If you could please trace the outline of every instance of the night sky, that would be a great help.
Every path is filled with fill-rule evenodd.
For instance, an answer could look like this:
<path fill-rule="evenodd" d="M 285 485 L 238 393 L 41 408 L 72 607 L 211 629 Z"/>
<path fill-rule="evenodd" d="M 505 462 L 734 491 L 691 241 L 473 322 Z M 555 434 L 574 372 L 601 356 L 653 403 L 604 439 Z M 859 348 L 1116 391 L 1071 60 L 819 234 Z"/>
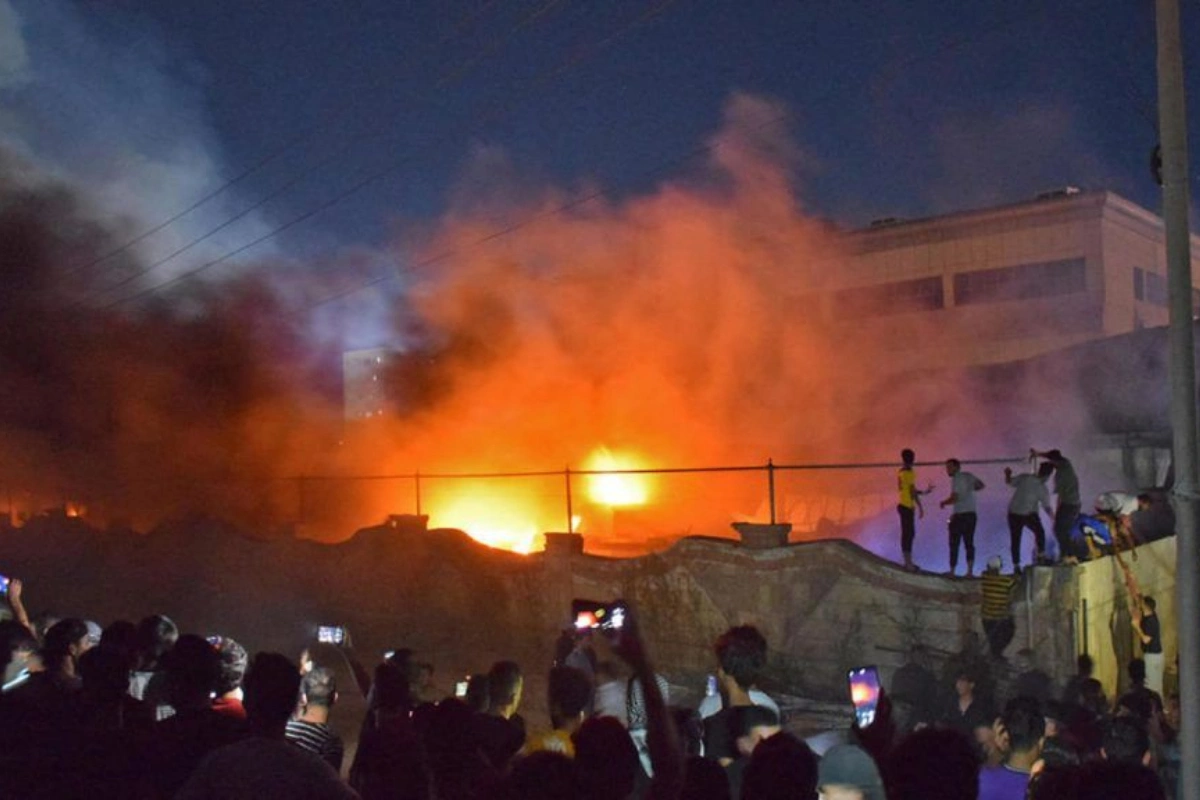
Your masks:
<path fill-rule="evenodd" d="M 443 212 L 462 177 L 481 164 L 501 164 L 514 182 L 584 191 L 597 186 L 616 199 L 687 174 L 686 155 L 710 141 L 733 92 L 749 93 L 781 103 L 799 152 L 797 186 L 807 211 L 849 227 L 880 217 L 912 217 L 1022 199 L 1066 184 L 1111 189 L 1155 210 L 1159 194 L 1149 177 L 1148 156 L 1156 140 L 1153 2 L 1137 0 L 1098 3 L 880 1 L 792 2 L 485 0 L 403 3 L 386 0 L 206 0 L 0 0 L 0 135 L 9 146 L 96 190 L 134 234 L 161 222 L 266 158 L 267 164 L 139 246 L 148 259 L 158 259 L 241 211 L 246 213 L 183 258 L 207 258 L 253 240 L 345 193 L 345 198 L 249 251 L 298 255 L 374 246 Z M 1183 9 L 1190 88 L 1200 85 L 1200 4 L 1187 0 Z M 1200 162 L 1200 101 L 1190 103 L 1192 173 Z"/>

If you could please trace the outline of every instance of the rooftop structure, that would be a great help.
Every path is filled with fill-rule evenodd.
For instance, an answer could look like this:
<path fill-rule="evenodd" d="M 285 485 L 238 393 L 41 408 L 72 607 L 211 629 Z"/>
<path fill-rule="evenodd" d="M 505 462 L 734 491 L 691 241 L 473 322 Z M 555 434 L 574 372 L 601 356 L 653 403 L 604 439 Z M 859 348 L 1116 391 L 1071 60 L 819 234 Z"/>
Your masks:
<path fill-rule="evenodd" d="M 1158 216 L 1108 191 L 1062 190 L 1026 202 L 909 221 L 889 219 L 844 235 L 850 256 L 821 276 L 820 291 L 811 301 L 824 322 L 839 329 L 839 342 L 891 349 L 896 357 L 888 362 L 897 370 L 997 363 L 1023 359 L 1079 343 L 1167 324 L 1166 264 L 1163 221 Z M 1192 237 L 1193 274 L 1200 277 L 1200 237 Z"/>

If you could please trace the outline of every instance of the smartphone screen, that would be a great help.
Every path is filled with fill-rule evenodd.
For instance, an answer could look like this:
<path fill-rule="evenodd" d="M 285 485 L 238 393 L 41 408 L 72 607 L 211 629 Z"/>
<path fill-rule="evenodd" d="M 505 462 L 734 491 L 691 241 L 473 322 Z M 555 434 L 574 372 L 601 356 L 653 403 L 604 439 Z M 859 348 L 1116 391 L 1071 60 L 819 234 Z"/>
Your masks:
<path fill-rule="evenodd" d="M 859 727 L 867 727 L 874 721 L 880 692 L 880 682 L 877 668 L 873 666 L 864 666 L 848 670 L 848 680 L 850 696 L 855 709 L 856 720 Z"/>
<path fill-rule="evenodd" d="M 572 602 L 572 613 L 573 625 L 577 630 L 594 629 L 613 631 L 620 631 L 624 626 L 628 613 L 628 609 L 623 601 L 617 600 L 609 604 L 577 599 Z"/>
<path fill-rule="evenodd" d="M 467 695 L 469 684 L 468 680 L 462 680 L 455 683 L 455 696 L 459 698 L 463 698 Z"/>
<path fill-rule="evenodd" d="M 343 643 L 345 636 L 345 629 L 341 626 L 320 626 L 318 630 L 318 642 L 326 644 L 330 644 L 339 645 Z"/>
<path fill-rule="evenodd" d="M 0 575 L 0 595 L 7 595 L 11 579 L 9 577 Z"/>
<path fill-rule="evenodd" d="M 718 695 L 718 687 L 717 676 L 711 674 L 707 676 L 706 691 L 706 696 L 710 697 Z"/>
<path fill-rule="evenodd" d="M 577 599 L 572 602 L 571 614 L 574 627 L 578 630 L 594 629 L 600 626 L 601 621 L 607 612 L 605 604 L 593 601 Z"/>

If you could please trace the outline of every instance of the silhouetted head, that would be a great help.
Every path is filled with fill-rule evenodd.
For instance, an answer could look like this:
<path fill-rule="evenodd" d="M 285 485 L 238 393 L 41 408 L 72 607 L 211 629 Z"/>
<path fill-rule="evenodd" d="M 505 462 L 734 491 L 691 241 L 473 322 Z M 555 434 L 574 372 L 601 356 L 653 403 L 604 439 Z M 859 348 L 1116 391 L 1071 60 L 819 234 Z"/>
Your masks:
<path fill-rule="evenodd" d="M 210 706 L 221 677 L 221 665 L 219 653 L 206 639 L 195 635 L 187 634 L 179 637 L 174 646 L 162 656 L 161 667 L 167 678 L 167 701 L 177 709 L 196 709 Z"/>
<path fill-rule="evenodd" d="M 1150 760 L 1150 741 L 1144 723 L 1136 717 L 1126 716 L 1112 719 L 1105 730 L 1102 743 L 1102 753 L 1106 761 L 1116 764 L 1137 765 L 1148 765 Z"/>
<path fill-rule="evenodd" d="M 472 711 L 481 713 L 486 712 L 490 704 L 487 674 L 478 673 L 470 676 L 467 683 L 467 691 L 463 700 Z"/>
<path fill-rule="evenodd" d="M 1080 769 L 1081 773 L 1078 788 L 1078 797 L 1087 800 L 1130 800 L 1134 798 L 1141 800 L 1165 800 L 1165 793 L 1160 779 L 1154 770 L 1142 764 L 1114 763 L 1110 761 L 1102 761 L 1086 765 Z"/>
<path fill-rule="evenodd" d="M 540 751 L 518 760 L 512 768 L 506 784 L 505 796 L 517 800 L 574 800 L 576 796 L 576 772 L 574 762 L 564 754 L 547 751 Z"/>
<path fill-rule="evenodd" d="M 888 756 L 884 768 L 884 782 L 889 800 L 972 800 L 977 797 L 979 764 L 975 743 L 960 731 L 928 728 L 911 734 L 900 742 Z"/>
<path fill-rule="evenodd" d="M 915 462 L 915 454 L 913 450 L 906 448 L 901 451 L 902 464 L 907 467 L 911 467 Z"/>
<path fill-rule="evenodd" d="M 130 673 L 133 667 L 133 658 L 130 652 L 118 646 L 102 643 L 96 647 L 90 649 L 79 659 L 79 671 L 85 693 L 93 701 L 105 704 L 118 702 L 128 693 Z"/>
<path fill-rule="evenodd" d="M 301 689 L 306 706 L 319 706 L 327 709 L 332 707 L 337 701 L 337 684 L 335 675 L 332 670 L 322 667 L 316 667 L 304 676 L 301 683 Z"/>
<path fill-rule="evenodd" d="M 808 745 L 788 733 L 778 733 L 759 743 L 745 768 L 742 787 L 742 797 L 760 798 L 764 800 L 813 800 L 817 799 L 818 759 Z"/>
<path fill-rule="evenodd" d="M 15 679 L 27 665 L 30 659 L 36 652 L 38 648 L 37 642 L 25 626 L 11 620 L 2 620 L 0 624 L 0 658 L 4 659 L 4 669 L 3 682 L 7 683 Z"/>
<path fill-rule="evenodd" d="M 679 800 L 729 800 L 731 790 L 727 773 L 717 761 L 693 755 L 686 760 L 683 787 Z"/>
<path fill-rule="evenodd" d="M 953 476 L 961 470 L 961 462 L 957 459 L 948 459 L 945 463 L 945 469 L 948 476 Z"/>
<path fill-rule="evenodd" d="M 855 793 L 863 800 L 885 800 L 882 780 L 875 762 L 867 752 L 856 745 L 846 744 L 833 747 L 822 757 L 818 766 L 819 788 L 822 793 L 832 795 L 834 790 L 840 789 L 851 796 Z"/>
<path fill-rule="evenodd" d="M 219 696 L 224 696 L 241 688 L 249 662 L 248 653 L 239 643 L 228 637 L 214 637 L 214 644 L 220 657 L 221 667 L 221 674 L 219 683 L 216 691 Z"/>
<path fill-rule="evenodd" d="M 282 654 L 265 652 L 255 656 L 246 674 L 243 685 L 245 695 L 244 704 L 248 719 L 252 727 L 261 734 L 281 736 L 297 705 L 301 677 L 297 666 Z"/>
<path fill-rule="evenodd" d="M 719 637 L 715 644 L 714 648 L 720 671 L 724 677 L 731 678 L 742 690 L 747 690 L 757 683 L 761 672 L 766 663 L 767 653 L 767 642 L 758 629 L 750 625 L 741 625 L 729 629 Z"/>
<path fill-rule="evenodd" d="M 619 721 L 611 717 L 597 717 L 585 721 L 573 737 L 576 764 L 581 796 L 594 800 L 616 800 L 626 798 L 633 791 L 640 766 L 638 755 L 628 732 Z"/>
<path fill-rule="evenodd" d="M 153 615 L 142 619 L 137 625 L 137 644 L 140 661 L 140 669 L 147 670 L 155 669 L 163 655 L 175 644 L 179 637 L 179 629 L 171 619 L 163 615 Z"/>
<path fill-rule="evenodd" d="M 42 659 L 47 670 L 56 671 L 64 668 L 69 660 L 72 669 L 83 654 L 90 648 L 89 631 L 85 621 L 75 618 L 67 618 L 56 622 L 46 633 L 42 649 Z"/>
<path fill-rule="evenodd" d="M 137 627 L 134 623 L 127 620 L 118 620 L 109 624 L 103 631 L 100 644 L 121 648 L 125 650 L 136 658 L 138 647 L 138 638 Z"/>
<path fill-rule="evenodd" d="M 1007 703 L 1001 715 L 1001 721 L 1008 734 L 1011 751 L 1019 753 L 1029 753 L 1038 749 L 1045 732 L 1045 722 L 1038 700 L 1028 697 L 1017 697 Z"/>
<path fill-rule="evenodd" d="M 1145 684 L 1146 679 L 1146 666 L 1144 660 L 1139 658 L 1132 658 L 1127 666 L 1128 674 L 1133 684 L 1140 686 Z"/>
<path fill-rule="evenodd" d="M 592 694 L 592 683 L 587 674 L 576 668 L 564 666 L 556 666 L 551 669 L 548 678 L 548 698 L 550 715 L 553 725 L 557 728 L 563 727 L 573 720 L 579 720 L 590 702 Z"/>
<path fill-rule="evenodd" d="M 400 665 L 386 661 L 377 666 L 374 675 L 374 701 L 376 709 L 390 713 L 401 713 L 409 711 L 413 707 L 408 671 Z"/>
<path fill-rule="evenodd" d="M 1082 676 L 1090 677 L 1094 668 L 1094 663 L 1092 658 L 1086 652 L 1077 656 L 1077 673 Z"/>
<path fill-rule="evenodd" d="M 523 687 L 523 676 L 520 666 L 514 661 L 499 661 L 494 663 L 488 675 L 489 712 L 506 716 L 511 716 L 519 706 Z"/>

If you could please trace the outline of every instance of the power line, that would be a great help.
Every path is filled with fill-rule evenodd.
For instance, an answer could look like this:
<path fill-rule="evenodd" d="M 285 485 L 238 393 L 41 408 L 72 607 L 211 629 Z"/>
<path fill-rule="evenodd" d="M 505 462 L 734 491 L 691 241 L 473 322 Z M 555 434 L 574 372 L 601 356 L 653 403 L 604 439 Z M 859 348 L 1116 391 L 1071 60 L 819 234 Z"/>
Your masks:
<path fill-rule="evenodd" d="M 313 165 L 298 172 L 274 190 L 238 213 L 165 256 L 130 274 L 115 284 L 99 289 L 97 294 L 110 293 L 120 289 L 160 267 L 282 195 L 300 182 L 333 161 L 350 148 L 348 143 L 340 151 L 328 155 Z M 514 35 L 539 19 L 554 8 L 562 4 L 566 0 L 548 0 L 521 19 L 507 33 L 492 40 L 488 49 L 489 53 L 494 52 Z M 467 74 L 468 68 L 482 60 L 477 57 L 472 57 L 459 67 L 447 74 L 459 79 Z M 422 102 L 435 103 L 430 95 L 416 95 L 416 99 Z M 438 88 L 445 88 L 445 76 L 438 83 Z"/>
<path fill-rule="evenodd" d="M 322 125 L 315 126 L 286 141 L 281 145 L 267 152 L 249 166 L 178 212 L 89 262 L 84 263 L 68 269 L 63 275 L 68 276 L 90 269 L 131 248 L 181 219 L 268 165 L 314 135 L 322 127 L 327 128 L 335 121 L 344 117 L 357 102 L 357 96 L 350 92 Z M 445 44 L 492 6 L 497 0 L 488 0 L 463 16 L 453 27 L 450 33 L 444 36 L 430 47 L 435 49 Z M 168 260 L 184 251 L 186 246 L 163 261 Z M 124 281 L 116 287 L 106 287 L 103 292 L 124 285 Z"/>
<path fill-rule="evenodd" d="M 342 202 L 376 181 L 388 176 L 399 167 L 418 156 L 414 155 L 390 165 L 384 170 L 371 174 L 317 206 L 247 243 L 164 282 L 103 305 L 102 310 L 132 302 L 165 289 L 194 276 L 230 259 Z M 530 95 L 548 81 L 571 69 L 610 45 L 619 38 L 660 14 L 676 0 L 660 0 L 660 2 L 594 44 L 590 52 L 579 52 L 553 69 L 541 74 L 531 81 L 517 99 L 505 105 L 495 106 L 492 111 L 477 120 L 476 127 L 492 122 L 512 111 L 516 104 Z"/>
<path fill-rule="evenodd" d="M 173 279 L 106 305 L 105 309 L 137 300 L 171 286 L 235 256 L 339 203 L 389 172 L 390 168 L 354 185 L 325 203 L 244 245 Z M 414 269 L 430 266 L 453 256 L 524 229 L 546 218 L 561 214 L 604 196 L 605 190 L 597 190 L 543 212 L 537 213 L 477 239 L 465 245 L 422 260 L 413 265 Z M 962 47 L 1020 22 L 1032 11 L 1039 11 L 1041 6 L 1026 7 L 1025 13 L 1013 16 L 1007 21 L 970 36 L 956 37 L 938 48 L 919 52 L 900 64 L 900 69 L 917 64 L 933 56 Z M 675 168 L 720 147 L 723 143 L 719 138 L 711 143 L 697 147 L 682 155 L 637 174 L 636 179 L 643 180 Z M 371 279 L 300 308 L 296 313 L 308 311 L 395 279 L 399 273 L 392 273 Z M 611 41 L 663 11 L 674 0 L 664 0 L 620 30 L 598 43 L 597 47 L 607 46 Z M 753 133 L 778 124 L 789 118 L 786 113 L 773 116 L 749 129 Z M 557 69 L 540 77 L 537 83 L 566 71 L 587 56 L 567 60 Z M 830 96 L 839 88 L 832 84 L 824 97 Z"/>

